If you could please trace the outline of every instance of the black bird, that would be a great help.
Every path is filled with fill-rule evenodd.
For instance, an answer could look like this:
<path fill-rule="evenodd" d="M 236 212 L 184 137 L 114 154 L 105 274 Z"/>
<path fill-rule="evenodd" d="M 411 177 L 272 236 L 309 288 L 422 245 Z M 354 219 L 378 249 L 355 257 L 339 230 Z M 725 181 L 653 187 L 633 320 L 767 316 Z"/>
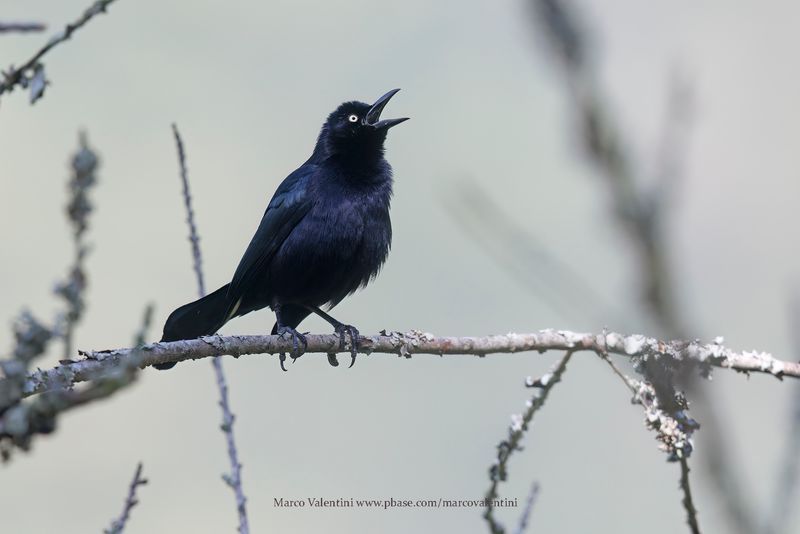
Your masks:
<path fill-rule="evenodd" d="M 311 157 L 281 183 L 270 201 L 259 225 L 230 282 L 205 297 L 175 309 L 164 324 L 162 341 L 190 339 L 213 334 L 231 319 L 268 306 L 276 313 L 276 321 L 271 334 L 290 335 L 293 342 L 292 358 L 296 359 L 307 347 L 306 338 L 295 329 L 312 311 L 331 324 L 340 338 L 340 348 L 344 349 L 346 336 L 351 339 L 351 365 L 355 362 L 359 332 L 355 327 L 339 322 L 320 308 L 326 305 L 329 309 L 376 277 L 389 252 L 392 234 L 389 210 L 392 193 L 392 170 L 384 156 L 384 144 L 388 129 L 408 119 L 379 119 L 384 107 L 400 89 L 395 89 L 382 96 L 372 105 L 354 101 L 344 103 L 331 113 L 322 127 Z M 175 363 L 154 365 L 159 369 L 170 369 Z M 281 354 L 281 366 L 284 370 L 285 355 Z M 335 356 L 329 355 L 329 360 L 335 366 Z"/>

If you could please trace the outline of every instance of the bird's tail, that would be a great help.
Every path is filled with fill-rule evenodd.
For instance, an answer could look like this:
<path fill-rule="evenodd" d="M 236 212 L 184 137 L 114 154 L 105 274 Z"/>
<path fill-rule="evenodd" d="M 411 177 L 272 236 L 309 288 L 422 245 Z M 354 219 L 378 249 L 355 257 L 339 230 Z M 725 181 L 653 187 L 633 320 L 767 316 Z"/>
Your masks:
<path fill-rule="evenodd" d="M 237 311 L 227 295 L 228 284 L 193 302 L 183 305 L 172 312 L 165 323 L 161 341 L 174 341 L 195 338 L 216 333 Z M 174 367 L 175 362 L 153 365 L 157 369 L 163 370 Z"/>

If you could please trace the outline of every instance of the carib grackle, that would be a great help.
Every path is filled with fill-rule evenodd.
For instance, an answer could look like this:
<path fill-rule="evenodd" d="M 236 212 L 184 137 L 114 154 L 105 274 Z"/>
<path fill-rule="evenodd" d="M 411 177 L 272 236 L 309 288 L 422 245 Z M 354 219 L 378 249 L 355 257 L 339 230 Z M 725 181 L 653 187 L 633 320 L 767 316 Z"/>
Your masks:
<path fill-rule="evenodd" d="M 326 304 L 329 310 L 347 296 L 374 279 L 389 254 L 392 233 L 389 212 L 392 189 L 392 170 L 384 156 L 384 144 L 388 129 L 408 119 L 380 119 L 384 107 L 400 89 L 395 89 L 382 96 L 372 105 L 354 101 L 341 104 L 328 118 L 322 127 L 311 157 L 281 183 L 270 201 L 261 221 L 230 282 L 204 297 L 175 309 L 164 324 L 162 341 L 190 339 L 213 334 L 231 319 L 268 306 L 275 312 L 276 320 L 271 333 L 291 336 L 293 347 L 291 358 L 296 359 L 307 347 L 306 338 L 295 329 L 310 313 L 315 313 L 332 325 L 340 338 L 340 350 L 344 348 L 347 336 L 351 342 L 352 367 L 356 357 L 359 332 L 355 327 L 339 322 L 320 308 Z M 159 369 L 170 369 L 175 363 L 154 365 Z M 281 366 L 284 370 L 285 355 L 281 354 Z M 335 365 L 335 356 L 329 356 L 331 363 Z"/>

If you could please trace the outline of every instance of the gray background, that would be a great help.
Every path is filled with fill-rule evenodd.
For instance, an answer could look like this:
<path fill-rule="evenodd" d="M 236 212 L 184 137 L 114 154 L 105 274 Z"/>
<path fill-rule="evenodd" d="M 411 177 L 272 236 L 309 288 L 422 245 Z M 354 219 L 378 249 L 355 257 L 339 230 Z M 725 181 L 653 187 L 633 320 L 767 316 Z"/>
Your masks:
<path fill-rule="evenodd" d="M 472 335 L 553 328 L 600 330 L 608 319 L 556 313 L 484 252 L 446 212 L 445 200 L 466 176 L 486 187 L 514 220 L 530 231 L 638 324 L 637 278 L 630 247 L 609 215 L 607 192 L 578 154 L 564 87 L 520 1 L 173 2 L 123 0 L 44 59 L 52 86 L 34 107 L 21 92 L 3 96 L 0 111 L 0 244 L 0 316 L 7 322 L 24 306 L 47 318 L 57 308 L 49 288 L 65 271 L 72 251 L 62 211 L 69 160 L 82 127 L 103 158 L 91 230 L 89 309 L 75 339 L 81 349 L 128 346 L 146 301 L 157 304 L 153 340 L 170 310 L 195 296 L 170 123 L 176 120 L 184 135 L 209 288 L 228 281 L 277 183 L 307 157 L 324 116 L 344 99 L 372 100 L 390 88 L 403 87 L 386 114 L 413 118 L 390 133 L 388 156 L 395 170 L 394 245 L 388 264 L 374 285 L 338 306 L 336 316 L 368 332 L 417 328 L 443 335 Z M 800 77 L 796 61 L 798 6 L 791 3 L 585 1 L 578 3 L 593 26 L 604 85 L 646 170 L 652 169 L 672 68 L 688 71 L 697 93 L 697 113 L 687 155 L 687 177 L 669 229 L 680 300 L 699 336 L 724 335 L 731 348 L 767 350 L 793 360 L 785 310 L 800 267 L 795 245 Z M 332 368 L 319 356 L 304 357 L 283 374 L 274 358 L 253 356 L 226 361 L 253 532 L 484 532 L 481 510 L 294 510 L 273 508 L 273 498 L 481 498 L 488 486 L 487 471 L 498 442 L 527 397 L 521 380 L 545 371 L 557 355 L 520 354 L 486 358 L 421 356 L 407 361 L 384 355 L 363 358 L 353 369 Z M 166 373 L 146 371 L 136 385 L 111 400 L 66 415 L 57 432 L 2 469 L 0 508 L 3 532 L 97 532 L 117 514 L 136 462 L 142 459 L 150 484 L 141 489 L 128 532 L 234 532 L 236 521 L 232 495 L 219 478 L 227 464 L 210 362 L 199 360 Z M 532 479 L 543 486 L 532 521 L 537 532 L 683 532 L 677 466 L 666 463 L 623 386 L 595 356 L 579 354 L 510 464 L 511 476 L 500 495 L 523 499 Z M 759 508 L 769 503 L 783 448 L 793 384 L 718 372 L 710 385 L 730 426 L 730 444 Z M 1 37 L 0 63 L 19 63 L 88 5 L 85 0 L 39 1 L 3 0 L 2 20 L 38 20 L 51 24 L 47 35 Z M 705 451 L 700 431 L 695 474 L 696 500 L 705 532 L 726 532 L 724 517 L 699 466 Z M 226 325 L 224 333 L 264 333 L 272 324 L 272 314 L 260 311 Z M 309 319 L 303 328 L 327 333 L 328 325 Z M 516 521 L 518 509 L 499 513 L 508 524 Z M 8 327 L 1 346 L 12 345 Z"/>

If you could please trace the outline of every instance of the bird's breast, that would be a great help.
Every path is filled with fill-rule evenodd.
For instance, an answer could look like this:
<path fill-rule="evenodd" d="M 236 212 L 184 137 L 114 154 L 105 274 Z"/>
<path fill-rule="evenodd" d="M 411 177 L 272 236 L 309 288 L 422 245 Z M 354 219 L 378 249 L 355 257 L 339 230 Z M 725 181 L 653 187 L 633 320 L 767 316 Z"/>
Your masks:
<path fill-rule="evenodd" d="M 375 276 L 386 259 L 391 243 L 391 228 L 388 199 L 375 195 L 320 196 L 304 218 L 281 246 L 271 266 L 270 283 L 278 300 L 295 301 L 318 305 L 328 302 L 337 302 Z"/>

